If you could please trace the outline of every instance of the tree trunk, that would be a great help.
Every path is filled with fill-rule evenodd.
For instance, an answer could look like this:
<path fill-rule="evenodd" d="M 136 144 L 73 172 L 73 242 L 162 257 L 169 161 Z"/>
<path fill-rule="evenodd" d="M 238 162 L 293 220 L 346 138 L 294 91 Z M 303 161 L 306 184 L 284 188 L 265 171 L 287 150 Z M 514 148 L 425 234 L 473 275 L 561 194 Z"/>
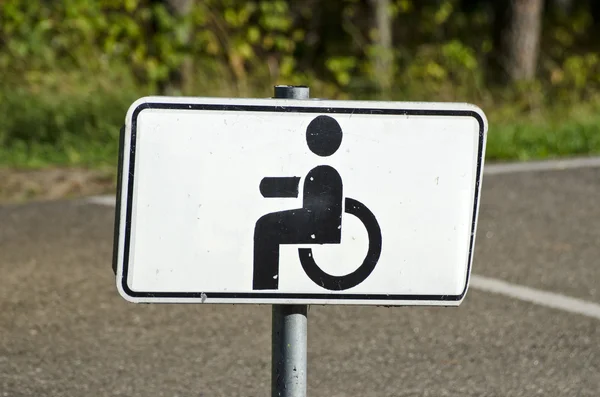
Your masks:
<path fill-rule="evenodd" d="M 503 0 L 496 3 L 494 38 L 494 62 L 497 66 L 496 71 L 500 73 L 501 80 L 520 81 L 534 80 L 536 72 L 540 41 L 543 0 Z"/>
<path fill-rule="evenodd" d="M 193 62 L 190 55 L 185 56 L 179 69 L 171 72 L 167 82 L 160 88 L 163 94 L 170 95 L 182 95 L 185 89 L 191 85 L 193 78 Z M 163 0 L 170 12 L 175 16 L 179 18 L 184 18 L 191 10 L 194 0 Z M 190 36 L 188 31 L 185 45 L 189 45 Z"/>
<path fill-rule="evenodd" d="M 182 16 L 186 15 L 191 9 L 192 4 L 194 0 L 165 0 L 165 2 L 169 8 L 171 12 L 173 12 L 175 15 Z"/>
<path fill-rule="evenodd" d="M 372 0 L 375 13 L 374 24 L 376 31 L 374 40 L 375 44 L 375 49 L 373 58 L 376 83 L 380 91 L 386 95 L 390 93 L 393 80 L 393 60 L 392 37 L 392 17 L 390 11 L 390 0 Z"/>

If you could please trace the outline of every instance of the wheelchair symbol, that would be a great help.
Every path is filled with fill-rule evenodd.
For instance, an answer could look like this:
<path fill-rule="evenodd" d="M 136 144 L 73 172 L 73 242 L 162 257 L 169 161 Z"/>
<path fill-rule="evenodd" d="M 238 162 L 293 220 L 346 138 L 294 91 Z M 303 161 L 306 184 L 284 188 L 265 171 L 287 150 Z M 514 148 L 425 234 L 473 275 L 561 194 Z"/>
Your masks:
<path fill-rule="evenodd" d="M 270 213 L 263 216 L 256 222 L 254 234 L 253 283 L 253 290 L 278 289 L 279 275 L 279 260 L 280 244 L 341 244 L 343 185 L 339 174 L 332 166 L 320 165 L 311 170 L 306 177 L 303 186 L 303 204 L 301 208 Z M 381 230 L 375 217 L 367 207 L 358 201 L 348 197 L 345 200 L 345 213 L 356 216 L 366 228 L 369 240 L 368 251 L 362 263 L 354 272 L 341 276 L 334 276 L 323 271 L 315 262 L 311 248 L 298 248 L 299 258 L 304 271 L 313 282 L 328 290 L 345 290 L 356 286 L 365 280 L 373 271 L 380 257 L 382 245 Z M 322 157 L 333 155 L 341 145 L 343 132 L 336 120 L 328 116 L 317 116 L 307 127 L 306 138 L 309 149 L 314 153 Z M 264 177 L 260 184 L 260 191 L 263 197 L 298 197 L 300 177 Z"/>

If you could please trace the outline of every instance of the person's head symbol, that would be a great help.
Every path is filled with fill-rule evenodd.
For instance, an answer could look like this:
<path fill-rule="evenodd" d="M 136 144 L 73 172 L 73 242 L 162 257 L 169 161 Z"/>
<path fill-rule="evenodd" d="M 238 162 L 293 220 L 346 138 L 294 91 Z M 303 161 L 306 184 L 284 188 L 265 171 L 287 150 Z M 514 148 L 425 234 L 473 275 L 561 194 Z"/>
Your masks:
<path fill-rule="evenodd" d="M 323 157 L 329 156 L 335 153 L 341 145 L 343 132 L 337 121 L 331 117 L 321 115 L 312 120 L 309 124 L 306 131 L 306 138 L 309 149 L 316 154 Z"/>

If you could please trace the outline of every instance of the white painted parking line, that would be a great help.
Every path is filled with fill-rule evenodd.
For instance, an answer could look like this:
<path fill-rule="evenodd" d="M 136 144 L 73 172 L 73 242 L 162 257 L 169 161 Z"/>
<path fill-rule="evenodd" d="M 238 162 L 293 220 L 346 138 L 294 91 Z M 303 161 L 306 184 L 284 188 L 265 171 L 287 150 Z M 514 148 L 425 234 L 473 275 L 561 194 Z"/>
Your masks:
<path fill-rule="evenodd" d="M 528 162 L 521 162 L 501 164 L 490 164 L 484 166 L 484 175 L 495 175 L 525 172 L 544 171 L 555 171 L 568 169 L 585 168 L 591 168 L 600 167 L 600 157 L 588 157 L 584 158 L 579 158 L 555 160 Z"/>
<path fill-rule="evenodd" d="M 94 196 L 86 198 L 86 199 L 89 203 L 108 206 L 113 206 L 114 208 L 116 200 L 114 195 L 105 195 L 103 196 Z"/>
<path fill-rule="evenodd" d="M 539 290 L 524 286 L 513 284 L 500 280 L 476 275 L 472 275 L 470 285 L 473 288 L 492 293 L 499 294 L 543 306 L 583 315 L 597 319 L 600 319 L 600 305 L 598 304 L 578 299 L 555 293 Z"/>

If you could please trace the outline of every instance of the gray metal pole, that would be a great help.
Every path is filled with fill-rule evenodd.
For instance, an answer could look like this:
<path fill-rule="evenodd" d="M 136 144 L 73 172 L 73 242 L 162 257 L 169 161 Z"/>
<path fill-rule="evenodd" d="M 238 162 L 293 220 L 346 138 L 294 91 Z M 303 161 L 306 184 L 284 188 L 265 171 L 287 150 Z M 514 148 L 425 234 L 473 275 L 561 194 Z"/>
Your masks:
<path fill-rule="evenodd" d="M 272 370 L 271 393 L 272 397 L 305 397 L 307 386 L 307 305 L 273 305 L 272 312 Z"/>
<path fill-rule="evenodd" d="M 271 393 L 272 397 L 305 397 L 307 388 L 307 305 L 273 305 L 272 310 L 272 372 Z M 274 86 L 274 98 L 301 99 L 309 99 L 309 87 L 287 86 Z"/>

